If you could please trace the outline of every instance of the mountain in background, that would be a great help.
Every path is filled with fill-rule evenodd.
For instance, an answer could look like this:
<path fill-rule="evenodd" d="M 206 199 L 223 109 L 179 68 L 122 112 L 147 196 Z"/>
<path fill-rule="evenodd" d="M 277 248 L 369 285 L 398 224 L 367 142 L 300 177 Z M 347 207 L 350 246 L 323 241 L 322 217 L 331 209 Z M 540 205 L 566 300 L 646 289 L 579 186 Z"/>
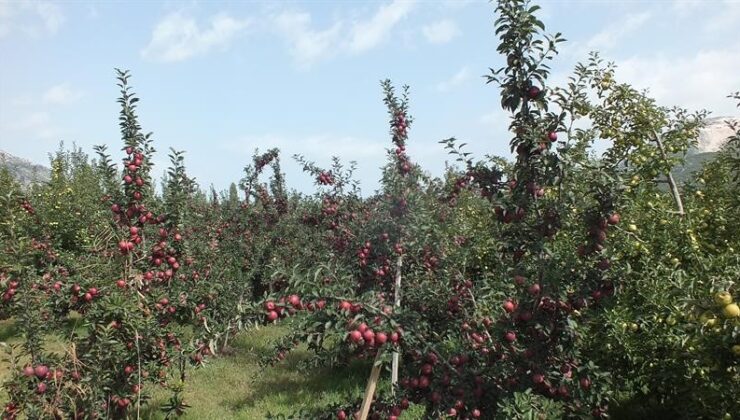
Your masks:
<path fill-rule="evenodd" d="M 690 179 L 694 172 L 699 171 L 704 163 L 714 158 L 718 150 L 726 143 L 728 138 L 735 134 L 728 125 L 726 121 L 733 121 L 740 124 L 740 118 L 732 117 L 715 117 L 706 119 L 706 126 L 701 130 L 696 147 L 690 149 L 687 154 L 684 164 L 675 168 L 672 173 L 677 183 L 681 184 Z"/>
<path fill-rule="evenodd" d="M 0 150 L 0 167 L 6 167 L 14 178 L 22 185 L 26 187 L 34 183 L 47 182 L 50 178 L 50 169 L 42 165 L 36 164 L 25 159 L 20 158 Z"/>

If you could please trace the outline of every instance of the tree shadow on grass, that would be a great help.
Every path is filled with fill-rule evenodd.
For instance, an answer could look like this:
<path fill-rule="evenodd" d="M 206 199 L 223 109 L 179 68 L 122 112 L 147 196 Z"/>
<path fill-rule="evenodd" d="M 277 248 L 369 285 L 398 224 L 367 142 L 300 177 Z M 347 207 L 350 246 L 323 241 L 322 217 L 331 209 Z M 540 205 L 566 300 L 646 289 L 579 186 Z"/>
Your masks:
<path fill-rule="evenodd" d="M 229 402 L 229 409 L 234 412 L 238 412 L 246 408 L 252 408 L 263 403 L 271 406 L 288 407 L 295 411 L 301 409 L 318 410 L 333 397 L 344 401 L 355 398 L 359 389 L 364 386 L 370 371 L 371 361 L 357 361 L 345 366 L 312 368 L 306 371 L 300 369 L 300 364 L 312 356 L 307 350 L 295 350 L 284 362 L 275 366 L 266 374 L 261 375 L 258 380 L 253 382 L 250 392 L 238 400 Z"/>
<path fill-rule="evenodd" d="M 4 320 L 0 322 L 0 341 L 4 342 L 19 337 L 20 332 L 17 327 L 16 323 L 12 320 Z"/>

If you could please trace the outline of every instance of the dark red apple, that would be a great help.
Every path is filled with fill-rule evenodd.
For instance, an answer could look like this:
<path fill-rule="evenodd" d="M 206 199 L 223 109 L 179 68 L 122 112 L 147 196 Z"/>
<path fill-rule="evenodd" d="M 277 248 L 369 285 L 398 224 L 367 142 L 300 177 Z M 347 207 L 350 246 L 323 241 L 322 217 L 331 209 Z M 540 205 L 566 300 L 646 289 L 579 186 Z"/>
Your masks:
<path fill-rule="evenodd" d="M 508 313 L 512 313 L 515 310 L 516 306 L 513 301 L 509 300 L 506 300 L 503 305 L 504 310 Z"/>
<path fill-rule="evenodd" d="M 616 225 L 617 224 L 620 222 L 621 218 L 620 214 L 616 212 L 615 212 L 610 215 L 609 216 L 607 220 L 608 224 L 612 225 Z"/>
<path fill-rule="evenodd" d="M 540 293 L 541 289 L 540 285 L 536 283 L 531 285 L 530 285 L 528 289 L 528 293 L 532 295 L 536 295 Z"/>
<path fill-rule="evenodd" d="M 46 377 L 49 372 L 49 368 L 47 366 L 43 365 L 37 365 L 33 370 L 37 378 L 42 379 Z"/>
<path fill-rule="evenodd" d="M 535 86 L 531 86 L 527 91 L 527 96 L 528 94 L 529 99 L 536 99 L 539 95 L 541 91 L 539 87 Z"/>

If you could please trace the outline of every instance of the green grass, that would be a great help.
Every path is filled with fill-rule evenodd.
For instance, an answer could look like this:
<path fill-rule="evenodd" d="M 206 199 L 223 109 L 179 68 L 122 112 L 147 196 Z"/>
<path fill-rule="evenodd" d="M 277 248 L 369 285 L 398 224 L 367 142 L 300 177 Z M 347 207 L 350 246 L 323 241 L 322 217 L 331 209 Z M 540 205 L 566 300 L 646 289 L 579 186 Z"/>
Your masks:
<path fill-rule="evenodd" d="M 230 355 L 207 359 L 206 366 L 188 370 L 184 395 L 185 401 L 190 407 L 182 418 L 203 420 L 216 419 L 263 419 L 268 413 L 289 415 L 302 409 L 317 410 L 333 403 L 347 403 L 362 395 L 371 367 L 371 361 L 356 362 L 345 368 L 317 368 L 307 372 L 298 370 L 299 363 L 311 356 L 303 345 L 289 354 L 283 362 L 263 370 L 258 363 L 261 355 L 272 354 L 271 343 L 287 332 L 283 327 L 267 327 L 242 333 L 231 342 L 232 349 Z M 169 392 L 157 388 L 150 403 L 142 412 L 142 418 L 163 420 L 164 416 L 160 409 L 169 400 Z M 1 321 L 0 326 L 0 341 L 18 342 L 17 332 L 11 321 Z M 8 365 L 4 361 L 0 366 L 0 381 L 6 377 Z M 380 388 L 388 387 L 388 375 L 386 371 L 381 377 Z M 402 418 L 407 419 L 421 418 L 421 416 L 410 411 Z M 0 396 L 0 401 L 5 400 L 4 391 Z"/>
<path fill-rule="evenodd" d="M 259 356 L 271 351 L 269 343 L 278 338 L 284 331 L 278 328 L 271 327 L 245 333 L 237 337 L 232 344 L 233 355 L 209 360 L 206 366 L 191 371 L 186 383 L 185 400 L 191 407 L 183 418 L 188 419 L 253 419 L 264 418 L 267 413 L 278 414 L 290 414 L 302 408 L 317 409 L 334 402 L 346 402 L 361 394 L 370 370 L 370 363 L 359 363 L 343 369 L 316 369 L 309 373 L 298 371 L 297 364 L 310 355 L 300 347 L 289 354 L 284 361 L 263 371 L 258 365 Z M 154 413 L 167 399 L 167 395 L 161 391 L 152 401 L 149 414 L 151 418 L 162 418 L 162 414 Z"/>
<path fill-rule="evenodd" d="M 23 340 L 15 322 L 10 318 L 5 320 L 0 320 L 0 351 L 0 385 L 2 384 L 9 375 L 11 366 L 9 354 L 7 352 L 9 346 L 19 345 Z M 72 313 L 67 320 L 60 335 L 50 335 L 46 336 L 44 342 L 44 348 L 52 353 L 62 354 L 66 351 L 65 342 L 61 335 L 66 335 L 79 326 L 80 316 L 76 313 Z M 5 388 L 0 386 L 0 404 L 8 399 Z M 21 358 L 21 363 L 31 359 Z"/>

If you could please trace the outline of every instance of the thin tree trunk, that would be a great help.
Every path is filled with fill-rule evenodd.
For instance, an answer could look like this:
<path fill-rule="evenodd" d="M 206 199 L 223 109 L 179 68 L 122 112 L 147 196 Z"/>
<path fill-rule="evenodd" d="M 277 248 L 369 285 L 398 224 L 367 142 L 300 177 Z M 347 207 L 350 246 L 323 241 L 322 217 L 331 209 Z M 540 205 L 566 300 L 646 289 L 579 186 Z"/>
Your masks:
<path fill-rule="evenodd" d="M 670 187 L 673 196 L 677 206 L 679 215 L 683 217 L 685 213 L 680 193 L 670 170 L 668 170 L 667 174 L 667 181 Z M 659 133 L 654 132 L 654 139 L 657 145 L 661 155 L 665 162 L 668 162 L 668 157 L 666 153 L 665 149 L 662 143 Z"/>

